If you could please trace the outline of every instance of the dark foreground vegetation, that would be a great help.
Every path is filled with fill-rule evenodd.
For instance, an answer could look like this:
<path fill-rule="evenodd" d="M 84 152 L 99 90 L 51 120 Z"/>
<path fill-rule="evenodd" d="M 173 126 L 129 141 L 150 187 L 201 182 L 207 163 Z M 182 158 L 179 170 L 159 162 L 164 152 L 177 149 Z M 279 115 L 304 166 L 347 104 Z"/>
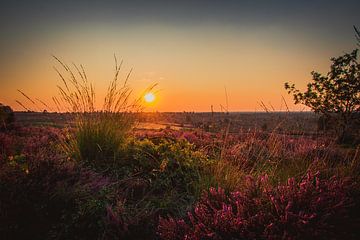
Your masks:
<path fill-rule="evenodd" d="M 225 132 L 211 133 L 198 130 L 187 131 L 173 130 L 144 130 L 127 133 L 126 138 L 111 138 L 99 143 L 98 147 L 89 145 L 92 140 L 73 145 L 75 130 L 52 128 L 14 126 L 14 129 L 0 133 L 0 239 L 306 239 L 345 239 L 356 239 L 359 226 L 359 185 L 360 159 L 358 148 L 340 147 L 328 138 L 294 137 L 272 132 L 254 131 L 231 134 Z"/>

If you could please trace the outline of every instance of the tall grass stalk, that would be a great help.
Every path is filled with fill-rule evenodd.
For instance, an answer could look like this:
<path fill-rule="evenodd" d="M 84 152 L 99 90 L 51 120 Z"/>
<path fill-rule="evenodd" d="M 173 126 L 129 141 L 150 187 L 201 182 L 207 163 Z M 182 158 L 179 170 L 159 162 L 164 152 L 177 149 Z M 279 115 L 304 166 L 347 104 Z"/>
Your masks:
<path fill-rule="evenodd" d="M 88 165 L 105 170 L 115 164 L 124 148 L 129 133 L 136 121 L 136 114 L 142 110 L 142 96 L 132 100 L 132 91 L 128 83 L 131 72 L 130 70 L 123 82 L 119 78 L 119 74 L 122 67 L 122 61 L 119 65 L 115 56 L 115 69 L 114 78 L 110 81 L 104 101 L 101 109 L 97 109 L 95 104 L 96 98 L 95 89 L 88 77 L 83 66 L 74 64 L 70 66 L 65 63 L 58 58 L 53 56 L 61 68 L 53 67 L 62 81 L 62 86 L 58 85 L 60 98 L 53 98 L 54 102 L 58 109 L 63 109 L 75 115 L 75 127 L 72 132 L 64 142 L 63 146 L 67 154 Z M 150 86 L 149 90 L 155 86 Z"/>

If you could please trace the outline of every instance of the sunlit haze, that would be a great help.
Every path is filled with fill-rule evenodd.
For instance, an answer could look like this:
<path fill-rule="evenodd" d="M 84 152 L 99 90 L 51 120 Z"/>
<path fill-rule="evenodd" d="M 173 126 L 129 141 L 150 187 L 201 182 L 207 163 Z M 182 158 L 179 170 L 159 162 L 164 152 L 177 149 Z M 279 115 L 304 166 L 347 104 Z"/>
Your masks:
<path fill-rule="evenodd" d="M 353 25 L 360 26 L 360 1 L 256 1 L 218 1 L 212 0 L 186 1 L 40 1 L 9 1 L 1 5 L 0 16 L 1 35 L 0 44 L 0 102 L 7 104 L 17 110 L 24 110 L 16 101 L 17 99 L 32 110 L 44 110 L 41 106 L 36 107 L 16 90 L 21 90 L 33 99 L 38 98 L 53 107 L 52 97 L 58 95 L 57 85 L 61 84 L 61 80 L 52 67 L 58 65 L 51 56 L 54 55 L 70 65 L 74 63 L 83 65 L 89 79 L 94 83 L 97 96 L 97 104 L 101 105 L 106 89 L 114 74 L 114 54 L 123 61 L 123 67 L 120 73 L 120 79 L 124 79 L 129 71 L 133 69 L 129 81 L 135 97 L 154 83 L 158 83 L 157 88 L 156 103 L 144 110 L 153 111 L 211 111 L 211 106 L 217 111 L 221 111 L 221 106 L 226 106 L 231 111 L 262 111 L 259 101 L 272 106 L 277 110 L 285 110 L 284 99 L 292 110 L 302 110 L 303 106 L 292 104 L 292 98 L 288 96 L 283 86 L 284 82 L 290 81 L 296 83 L 301 90 L 311 78 L 310 71 L 315 70 L 327 73 L 331 58 L 352 50 L 356 47 Z M 145 98 L 148 103 L 155 100 L 154 94 Z"/>

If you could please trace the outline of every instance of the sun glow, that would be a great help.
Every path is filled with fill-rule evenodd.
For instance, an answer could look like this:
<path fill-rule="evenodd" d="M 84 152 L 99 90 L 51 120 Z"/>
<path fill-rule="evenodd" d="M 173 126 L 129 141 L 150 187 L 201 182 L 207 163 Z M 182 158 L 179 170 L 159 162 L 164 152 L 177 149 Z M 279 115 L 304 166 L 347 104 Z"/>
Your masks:
<path fill-rule="evenodd" d="M 147 92 L 144 96 L 144 100 L 148 103 L 150 103 L 154 102 L 155 98 L 155 95 L 153 93 L 149 92 L 148 94 Z"/>

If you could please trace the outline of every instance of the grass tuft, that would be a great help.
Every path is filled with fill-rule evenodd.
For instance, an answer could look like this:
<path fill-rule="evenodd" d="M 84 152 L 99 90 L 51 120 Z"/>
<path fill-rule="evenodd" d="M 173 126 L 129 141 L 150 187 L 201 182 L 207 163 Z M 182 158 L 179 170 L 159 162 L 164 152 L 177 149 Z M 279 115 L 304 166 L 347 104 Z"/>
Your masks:
<path fill-rule="evenodd" d="M 132 91 L 128 83 L 131 72 L 131 70 L 122 82 L 119 78 L 119 74 L 122 67 L 122 61 L 119 65 L 115 56 L 115 69 L 114 78 L 109 84 L 102 108 L 96 109 L 96 98 L 95 89 L 92 83 L 89 79 L 83 66 L 74 64 L 70 66 L 65 63 L 55 56 L 53 56 L 61 68 L 53 67 L 62 81 L 62 85 L 58 86 L 60 97 L 53 99 L 58 109 L 62 109 L 75 114 L 75 127 L 73 131 L 64 142 L 63 146 L 66 153 L 70 156 L 90 166 L 106 170 L 112 166 L 114 162 L 118 160 L 125 143 L 128 137 L 128 134 L 136 122 L 135 114 L 142 110 L 141 97 L 132 99 Z M 152 85 L 148 90 L 156 86 Z"/>

